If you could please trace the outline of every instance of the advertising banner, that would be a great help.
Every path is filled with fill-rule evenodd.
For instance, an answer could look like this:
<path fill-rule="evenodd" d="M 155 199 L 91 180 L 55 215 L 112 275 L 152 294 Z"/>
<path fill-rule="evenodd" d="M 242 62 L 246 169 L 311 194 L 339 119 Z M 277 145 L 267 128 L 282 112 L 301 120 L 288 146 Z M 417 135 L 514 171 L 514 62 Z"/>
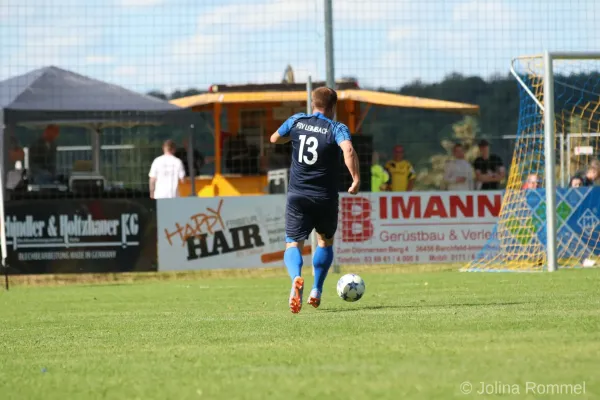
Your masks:
<path fill-rule="evenodd" d="M 6 203 L 6 234 L 8 255 L 7 259 L 10 266 L 10 273 L 17 274 L 67 273 L 142 271 L 156 270 L 156 222 L 155 201 L 148 199 L 103 199 L 99 200 L 77 199 L 58 199 L 56 200 L 36 200 L 10 201 Z"/>
<path fill-rule="evenodd" d="M 166 199 L 157 201 L 158 219 L 158 251 L 160 271 L 178 270 L 227 269 L 261 267 L 284 267 L 283 258 L 285 246 L 285 195 L 268 195 L 262 196 Z M 305 262 L 309 266 L 311 250 L 309 242 L 304 248 Z"/>
<path fill-rule="evenodd" d="M 335 243 L 336 262 L 341 265 L 349 264 L 458 263 L 470 261 L 490 238 L 500 210 L 502 191 L 483 192 L 379 193 L 341 196 L 338 230 Z M 223 269 L 283 266 L 283 257 L 285 233 L 285 194 L 253 197 L 187 198 L 161 200 L 157 201 L 159 270 Z M 311 266 L 309 242 L 304 251 L 304 265 Z"/>
<path fill-rule="evenodd" d="M 600 256 L 600 209 L 598 205 L 600 201 L 600 186 L 576 188 L 557 188 L 556 193 L 556 203 L 557 253 L 559 258 L 573 262 L 581 261 L 584 265 L 591 261 L 585 259 Z M 517 254 L 535 254 L 546 248 L 547 243 L 546 200 L 546 189 L 526 190 L 520 196 L 512 196 L 511 200 L 505 206 L 504 222 L 502 226 L 502 234 L 500 238 L 496 237 L 487 244 L 479 258 L 483 261 L 493 259 L 502 251 Z"/>
<path fill-rule="evenodd" d="M 368 193 L 355 196 L 345 195 L 340 198 L 340 220 L 335 247 L 336 260 L 338 264 L 388 264 L 411 263 L 457 263 L 471 261 L 490 238 L 500 210 L 502 198 L 502 191 L 488 192 L 439 192 L 417 193 Z"/>

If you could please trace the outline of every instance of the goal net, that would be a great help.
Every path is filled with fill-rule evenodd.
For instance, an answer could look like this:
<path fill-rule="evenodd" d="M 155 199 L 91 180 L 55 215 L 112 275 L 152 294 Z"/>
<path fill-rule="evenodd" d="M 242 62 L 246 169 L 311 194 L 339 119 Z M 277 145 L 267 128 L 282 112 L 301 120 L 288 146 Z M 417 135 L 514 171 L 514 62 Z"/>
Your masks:
<path fill-rule="evenodd" d="M 600 140 L 600 55 L 582 54 L 547 55 L 543 56 L 521 57 L 513 60 L 511 71 L 518 82 L 520 94 L 520 111 L 517 135 L 513 157 L 498 222 L 489 241 L 465 270 L 470 271 L 538 271 L 594 265 L 600 255 L 600 206 L 600 192 L 593 185 L 598 179 Z"/>

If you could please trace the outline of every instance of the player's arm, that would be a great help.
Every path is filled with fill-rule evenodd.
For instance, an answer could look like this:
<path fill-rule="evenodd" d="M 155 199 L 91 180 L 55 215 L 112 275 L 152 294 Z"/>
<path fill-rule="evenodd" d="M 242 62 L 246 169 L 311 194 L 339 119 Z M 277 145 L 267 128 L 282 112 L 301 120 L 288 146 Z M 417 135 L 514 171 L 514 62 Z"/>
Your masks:
<path fill-rule="evenodd" d="M 354 148 L 353 147 L 349 130 L 347 126 L 341 123 L 336 123 L 333 128 L 333 135 L 336 142 L 343 152 L 345 165 L 348 169 L 353 180 L 351 187 L 347 190 L 351 194 L 357 194 L 360 186 L 360 170 L 358 157 Z"/>
<path fill-rule="evenodd" d="M 360 172 L 358 156 L 357 155 L 350 140 L 345 140 L 339 143 L 339 145 L 343 152 L 345 164 L 349 171 L 353 181 L 352 185 L 348 191 L 352 194 L 357 194 L 360 186 Z"/>
<path fill-rule="evenodd" d="M 286 136 L 282 136 L 279 132 L 280 131 L 277 131 L 272 134 L 270 138 L 270 142 L 274 144 L 282 144 L 287 143 L 291 140 L 291 136 L 287 135 Z"/>
<path fill-rule="evenodd" d="M 273 133 L 270 138 L 270 142 L 274 144 L 283 144 L 289 142 L 291 139 L 290 132 L 294 124 L 298 119 L 301 114 L 296 114 L 285 121 L 276 132 Z"/>

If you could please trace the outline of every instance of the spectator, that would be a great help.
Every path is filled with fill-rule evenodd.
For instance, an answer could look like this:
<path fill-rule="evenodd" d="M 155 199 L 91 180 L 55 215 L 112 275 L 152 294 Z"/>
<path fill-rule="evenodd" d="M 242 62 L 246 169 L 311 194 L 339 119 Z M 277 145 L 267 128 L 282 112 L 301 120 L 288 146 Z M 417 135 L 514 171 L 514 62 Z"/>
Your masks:
<path fill-rule="evenodd" d="M 505 169 L 502 161 L 500 157 L 494 154 L 490 154 L 489 143 L 485 140 L 481 140 L 478 145 L 479 146 L 480 156 L 474 161 L 474 165 L 476 180 L 481 190 L 497 190 L 500 186 L 500 182 L 505 178 Z"/>
<path fill-rule="evenodd" d="M 378 192 L 386 190 L 389 182 L 390 177 L 387 171 L 381 166 L 378 152 L 374 152 L 372 155 L 371 178 L 371 192 Z"/>
<path fill-rule="evenodd" d="M 393 160 L 387 162 L 385 168 L 390 176 L 390 181 L 391 191 L 398 192 L 409 191 L 413 190 L 416 177 L 414 169 L 411 163 L 404 159 L 404 149 L 402 145 L 397 145 L 394 147 Z"/>
<path fill-rule="evenodd" d="M 578 174 L 576 176 L 580 177 L 583 186 L 593 186 L 598 177 L 599 174 L 597 169 L 592 165 L 590 165 L 587 169 L 584 175 Z"/>
<path fill-rule="evenodd" d="M 7 132 L 8 140 L 9 155 L 10 169 L 15 168 L 16 162 L 24 162 L 24 149 L 20 146 L 18 141 L 13 131 L 11 132 Z"/>
<path fill-rule="evenodd" d="M 156 158 L 153 162 L 149 173 L 150 197 L 153 199 L 177 198 L 179 194 L 178 188 L 180 184 L 185 176 L 185 170 L 182 161 L 174 155 L 176 150 L 173 140 L 166 140 L 163 145 L 163 155 Z"/>
<path fill-rule="evenodd" d="M 596 159 L 595 159 L 590 162 L 590 166 L 595 168 L 598 171 L 600 171 L 600 160 Z M 600 176 L 595 180 L 594 184 L 598 185 L 599 183 L 600 185 Z"/>
<path fill-rule="evenodd" d="M 537 189 L 539 186 L 538 174 L 529 174 L 524 184 L 523 185 L 522 189 L 526 190 L 529 189 Z"/>
<path fill-rule="evenodd" d="M 33 181 L 37 184 L 50 184 L 54 182 L 56 178 L 56 168 L 57 148 L 56 141 L 60 132 L 60 128 L 56 125 L 48 125 L 45 129 L 41 137 L 32 144 L 29 150 L 29 167 Z"/>
<path fill-rule="evenodd" d="M 570 187 L 575 188 L 583 187 L 583 181 L 581 177 L 576 175 L 571 178 L 569 185 Z"/>
<path fill-rule="evenodd" d="M 474 186 L 473 173 L 473 168 L 469 162 L 465 160 L 465 154 L 463 146 L 460 144 L 456 144 L 453 148 L 453 154 L 455 159 L 447 162 L 445 166 L 444 181 L 448 190 L 472 190 Z"/>
<path fill-rule="evenodd" d="M 175 152 L 175 156 L 181 160 L 183 164 L 185 171 L 185 176 L 190 176 L 190 172 L 188 162 L 188 157 L 189 143 L 187 138 L 183 140 L 183 148 L 179 149 Z M 201 170 L 205 163 L 204 156 L 197 150 L 193 148 L 193 159 L 194 175 L 199 176 Z"/>

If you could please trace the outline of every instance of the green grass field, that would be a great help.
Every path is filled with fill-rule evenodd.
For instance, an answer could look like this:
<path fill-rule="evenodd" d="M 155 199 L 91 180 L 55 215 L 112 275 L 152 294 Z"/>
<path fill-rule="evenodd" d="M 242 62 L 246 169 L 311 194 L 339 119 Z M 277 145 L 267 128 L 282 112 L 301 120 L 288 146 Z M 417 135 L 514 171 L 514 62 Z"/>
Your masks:
<path fill-rule="evenodd" d="M 214 278 L 110 284 L 51 286 L 17 286 L 9 292 L 0 291 L 0 399 L 273 399 L 444 399 L 495 398 L 491 395 L 478 395 L 480 381 L 493 385 L 490 390 L 500 398 L 561 399 L 600 398 L 600 270 L 581 270 L 539 274 L 500 274 L 444 272 L 414 273 L 361 273 L 367 284 L 366 296 L 356 304 L 345 303 L 336 297 L 334 288 L 339 275 L 331 274 L 321 309 L 304 308 L 300 315 L 291 315 L 287 308 L 288 282 L 286 277 Z M 543 395 L 526 387 L 526 381 L 541 384 L 585 384 L 585 394 Z M 468 380 L 473 386 L 471 395 L 461 393 L 461 384 Z M 506 394 L 506 385 L 516 385 L 521 394 Z"/>

